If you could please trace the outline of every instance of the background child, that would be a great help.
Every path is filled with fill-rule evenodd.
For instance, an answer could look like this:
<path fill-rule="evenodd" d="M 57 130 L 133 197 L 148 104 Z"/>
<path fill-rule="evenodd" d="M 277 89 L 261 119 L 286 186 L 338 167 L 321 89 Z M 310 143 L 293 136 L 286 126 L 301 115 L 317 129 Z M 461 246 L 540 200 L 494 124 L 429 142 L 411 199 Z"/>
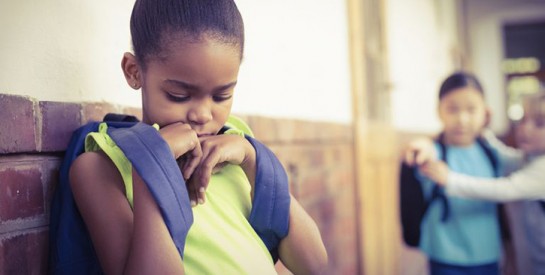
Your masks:
<path fill-rule="evenodd" d="M 431 274 L 499 274 L 498 263 L 501 249 L 500 232 L 496 204 L 488 202 L 452 197 L 447 194 L 445 203 L 439 203 L 436 199 L 430 205 L 421 223 L 421 237 L 419 247 L 429 258 Z M 477 79 L 473 76 L 463 72 L 450 75 L 442 84 L 439 93 L 439 105 L 438 112 L 444 128 L 440 138 L 446 149 L 445 159 L 452 170 L 482 177 L 490 178 L 494 176 L 494 169 L 485 151 L 476 141 L 487 120 L 488 111 L 485 105 L 483 91 Z M 430 180 L 421 175 L 416 175 L 421 183 L 425 199 L 430 200 L 435 184 Z M 448 216 L 444 219 L 444 211 L 448 211 Z M 434 147 L 438 148 L 440 143 L 436 142 Z"/>
<path fill-rule="evenodd" d="M 161 136 L 170 148 L 175 159 L 179 160 L 182 174 L 189 183 L 189 191 L 194 203 L 202 204 L 193 208 L 194 222 L 187 236 L 183 261 L 175 247 L 156 203 L 137 172 L 130 167 L 128 174 L 120 170 L 103 151 L 87 152 L 78 157 L 71 168 L 70 177 L 73 194 L 90 234 L 103 271 L 108 274 L 182 274 L 186 272 L 193 274 L 274 274 L 274 264 L 266 248 L 248 221 L 256 170 L 256 151 L 243 136 L 218 134 L 229 117 L 244 47 L 244 31 L 242 19 L 234 2 L 230 0 L 213 1 L 193 0 L 136 0 L 131 18 L 131 30 L 134 54 L 124 53 L 122 68 L 129 86 L 142 90 L 143 123 L 159 125 Z M 327 262 L 326 252 L 316 225 L 292 196 L 289 211 L 289 233 L 279 244 L 280 260 L 294 273 L 319 273 Z M 133 190 L 134 204 L 132 208 L 125 190 Z M 223 167 L 219 173 L 211 175 L 215 167 Z M 125 159 L 120 166 L 131 167 Z"/>
<path fill-rule="evenodd" d="M 545 202 L 545 151 L 545 91 L 525 98 L 524 105 L 525 115 L 516 128 L 516 139 L 519 150 L 507 147 L 497 139 L 491 132 L 487 132 L 484 136 L 491 146 L 497 149 L 505 168 L 505 177 L 493 179 L 478 178 L 452 171 L 441 161 L 430 159 L 431 154 L 423 155 L 420 159 L 425 163 L 420 166 L 420 171 L 438 184 L 445 186 L 448 194 L 454 196 L 504 202 L 518 200 L 529 200 L 523 203 L 524 222 L 527 233 L 529 247 L 534 269 L 537 274 L 545 274 Z M 416 154 L 422 151 L 416 150 Z"/>

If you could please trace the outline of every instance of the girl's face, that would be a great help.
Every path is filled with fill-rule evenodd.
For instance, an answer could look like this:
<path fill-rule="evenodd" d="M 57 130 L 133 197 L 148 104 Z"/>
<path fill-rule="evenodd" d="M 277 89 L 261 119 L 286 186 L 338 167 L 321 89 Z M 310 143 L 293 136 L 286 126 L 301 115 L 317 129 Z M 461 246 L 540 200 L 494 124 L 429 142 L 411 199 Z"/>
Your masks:
<path fill-rule="evenodd" d="M 148 124 L 157 123 L 162 127 L 177 122 L 189 124 L 194 131 L 200 136 L 217 134 L 226 121 L 230 113 L 241 60 L 238 46 L 219 42 L 212 39 L 203 38 L 197 42 L 193 42 L 172 43 L 168 48 L 167 55 L 161 58 L 150 58 L 147 64 L 146 70 L 142 72 L 141 77 L 143 112 L 143 121 Z"/>
<path fill-rule="evenodd" d="M 516 132 L 516 138 L 517 144 L 519 148 L 529 155 L 540 155 L 545 154 L 545 122 L 536 120 L 533 116 L 529 115 L 525 115 L 521 122 L 517 125 Z"/>
<path fill-rule="evenodd" d="M 472 144 L 480 133 L 486 122 L 488 111 L 485 105 L 484 99 L 481 93 L 473 87 L 468 86 L 456 89 L 445 95 L 439 102 L 439 116 L 444 126 L 445 142 L 450 145 L 463 146 L 467 146 Z"/>

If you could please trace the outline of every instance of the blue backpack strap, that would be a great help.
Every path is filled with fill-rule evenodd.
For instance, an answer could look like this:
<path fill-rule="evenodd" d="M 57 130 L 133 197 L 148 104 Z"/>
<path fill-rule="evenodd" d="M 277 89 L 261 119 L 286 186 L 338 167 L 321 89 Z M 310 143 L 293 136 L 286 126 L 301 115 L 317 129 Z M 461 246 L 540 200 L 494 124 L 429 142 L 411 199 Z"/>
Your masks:
<path fill-rule="evenodd" d="M 441 218 L 441 222 L 446 222 L 450 215 L 450 204 L 447 197 L 445 193 L 445 188 L 437 184 L 434 184 L 431 197 L 426 204 L 426 210 L 435 200 L 439 200 L 443 206 L 443 210 Z M 447 147 L 444 143 L 444 135 L 442 132 L 438 137 L 437 141 L 440 147 L 441 151 L 441 158 L 443 162 L 447 163 Z"/>
<path fill-rule="evenodd" d="M 256 173 L 254 195 L 249 220 L 250 224 L 261 238 L 270 252 L 275 262 L 278 258 L 278 246 L 281 240 L 288 234 L 289 228 L 289 220 L 290 198 L 288 179 L 285 171 L 277 157 L 264 145 L 250 136 L 246 136 L 247 140 L 252 144 L 256 151 Z"/>
<path fill-rule="evenodd" d="M 146 124 L 139 123 L 130 128 L 115 129 L 114 127 L 108 127 L 108 133 L 132 164 L 143 180 L 146 184 L 150 192 L 155 199 L 171 236 L 178 251 L 183 258 L 186 236 L 193 222 L 193 216 L 185 181 L 168 145 L 160 135 L 156 129 Z"/>
<path fill-rule="evenodd" d="M 494 175 L 495 177 L 499 177 L 501 173 L 499 156 L 495 150 L 484 139 L 479 137 L 478 139 L 477 137 L 477 142 L 481 147 L 484 151 L 488 158 L 494 171 Z"/>
<path fill-rule="evenodd" d="M 62 162 L 59 173 L 59 181 L 54 193 L 51 203 L 49 233 L 49 268 L 51 274 L 103 274 L 90 237 L 84 222 L 75 203 L 72 192 L 69 180 L 69 171 L 73 161 L 84 151 L 84 147 L 85 139 L 88 133 L 98 131 L 99 122 L 89 122 L 79 128 L 73 133 Z M 127 127 L 131 127 L 135 123 L 119 122 L 108 122 L 118 128 Z"/>

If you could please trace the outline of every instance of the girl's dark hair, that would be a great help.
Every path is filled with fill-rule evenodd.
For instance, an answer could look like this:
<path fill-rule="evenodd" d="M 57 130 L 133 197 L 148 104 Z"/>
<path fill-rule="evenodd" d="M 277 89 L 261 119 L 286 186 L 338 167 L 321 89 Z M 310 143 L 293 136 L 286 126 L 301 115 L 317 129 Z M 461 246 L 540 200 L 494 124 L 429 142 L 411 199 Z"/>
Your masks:
<path fill-rule="evenodd" d="M 464 72 L 456 72 L 445 79 L 442 84 L 439 91 L 439 100 L 440 100 L 452 91 L 459 88 L 469 87 L 473 87 L 478 91 L 484 96 L 484 91 L 480 83 L 476 77 L 472 74 Z"/>
<path fill-rule="evenodd" d="M 243 21 L 236 5 L 233 0 L 136 0 L 131 16 L 130 22 L 133 50 L 138 61 L 144 66 L 150 57 L 161 57 L 168 44 L 174 40 L 181 38 L 199 41 L 204 35 L 217 41 L 239 46 L 241 59 L 243 54 L 244 44 L 244 30 Z"/>

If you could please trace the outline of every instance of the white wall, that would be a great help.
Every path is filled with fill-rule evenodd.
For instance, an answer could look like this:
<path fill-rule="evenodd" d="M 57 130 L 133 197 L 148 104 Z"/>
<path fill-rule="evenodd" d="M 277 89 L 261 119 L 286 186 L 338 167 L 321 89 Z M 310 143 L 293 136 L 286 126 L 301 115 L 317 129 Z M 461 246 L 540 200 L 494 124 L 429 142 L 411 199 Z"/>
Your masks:
<path fill-rule="evenodd" d="M 492 121 L 492 129 L 498 133 L 504 133 L 508 128 L 508 119 L 506 113 L 506 91 L 504 87 L 505 83 L 504 76 L 500 69 L 500 65 L 504 55 L 504 50 L 502 28 L 504 23 L 525 22 L 531 22 L 537 19 L 545 20 L 545 2 L 533 0 L 470 0 L 466 2 L 466 15 L 469 34 L 469 46 L 474 70 L 480 79 L 488 95 L 487 100 L 492 109 L 493 114 Z"/>
<path fill-rule="evenodd" d="M 345 1 L 315 0 L 238 0 L 238 4 L 245 21 L 247 43 L 245 59 L 241 68 L 239 85 L 237 90 L 239 98 L 245 98 L 234 103 L 234 109 L 246 113 L 261 114 L 272 116 L 294 117 L 315 120 L 325 120 L 345 122 L 351 121 L 351 98 L 348 47 L 348 34 Z"/>
<path fill-rule="evenodd" d="M 392 118 L 395 128 L 403 130 L 421 132 L 436 132 L 440 130 L 441 126 L 437 116 L 437 100 L 440 83 L 457 68 L 459 62 L 455 54 L 459 49 L 458 45 L 456 15 L 456 0 L 415 0 L 411 1 L 401 0 L 389 0 L 386 8 L 388 53 L 390 76 L 392 87 Z"/>
<path fill-rule="evenodd" d="M 0 0 L 0 93 L 27 95 L 43 100 L 80 102 L 85 101 L 106 101 L 123 105 L 140 106 L 140 96 L 126 85 L 120 69 L 120 61 L 123 52 L 130 50 L 129 19 L 133 0 L 62 1 L 58 0 L 22 1 Z M 342 122 L 351 122 L 351 115 L 348 46 L 346 10 L 345 1 L 309 0 L 238 0 L 238 4 L 245 21 L 246 33 L 246 55 L 241 70 L 233 112 L 247 114 Z"/>
<path fill-rule="evenodd" d="M 0 0 L 0 93 L 10 93 L 28 95 L 43 100 L 66 101 L 97 101 L 102 100 L 135 105 L 139 104 L 139 97 L 125 85 L 120 67 L 122 53 L 130 48 L 129 30 L 128 25 L 132 1 L 66 1 L 56 0 L 36 1 L 24 0 L 20 1 Z"/>

